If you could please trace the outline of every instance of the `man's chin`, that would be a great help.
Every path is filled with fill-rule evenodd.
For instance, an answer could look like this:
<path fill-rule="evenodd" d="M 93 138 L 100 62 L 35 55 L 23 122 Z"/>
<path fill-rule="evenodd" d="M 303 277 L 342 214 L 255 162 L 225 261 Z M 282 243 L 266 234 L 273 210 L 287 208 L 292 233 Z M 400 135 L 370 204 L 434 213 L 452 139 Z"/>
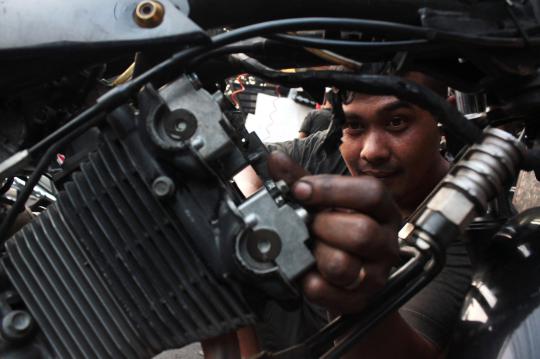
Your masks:
<path fill-rule="evenodd" d="M 387 188 L 392 195 L 393 197 L 398 198 L 402 197 L 405 193 L 404 194 L 403 181 L 404 181 L 403 176 L 402 176 L 398 173 L 393 175 L 382 177 L 377 177 L 377 179 L 381 181 Z"/>

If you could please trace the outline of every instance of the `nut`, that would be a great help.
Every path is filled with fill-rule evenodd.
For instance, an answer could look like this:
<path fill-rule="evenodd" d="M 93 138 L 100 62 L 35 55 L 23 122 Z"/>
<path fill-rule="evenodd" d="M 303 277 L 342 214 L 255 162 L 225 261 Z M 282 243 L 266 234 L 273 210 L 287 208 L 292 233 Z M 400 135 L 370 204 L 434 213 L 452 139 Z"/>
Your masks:
<path fill-rule="evenodd" d="M 160 2 L 153 0 L 146 0 L 139 3 L 135 9 L 134 18 L 136 22 L 140 27 L 149 28 L 153 28 L 159 26 L 163 20 L 165 11 L 163 6 Z"/>

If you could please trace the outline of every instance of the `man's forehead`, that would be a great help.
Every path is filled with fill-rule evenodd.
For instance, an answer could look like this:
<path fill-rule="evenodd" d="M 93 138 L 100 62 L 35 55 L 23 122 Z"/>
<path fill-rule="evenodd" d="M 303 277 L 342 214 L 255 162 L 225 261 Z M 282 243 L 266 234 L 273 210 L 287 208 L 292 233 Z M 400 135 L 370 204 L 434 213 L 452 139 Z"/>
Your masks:
<path fill-rule="evenodd" d="M 355 102 L 355 101 L 370 102 L 375 102 L 386 103 L 396 101 L 398 100 L 398 98 L 394 96 L 390 95 L 384 96 L 380 95 L 376 95 L 364 93 L 354 93 L 352 97 L 352 99 L 349 104 Z"/>
<path fill-rule="evenodd" d="M 355 112 L 360 110 L 381 111 L 392 111 L 401 108 L 415 108 L 415 106 L 409 102 L 400 99 L 394 96 L 379 96 L 364 94 L 356 94 L 350 103 L 343 105 L 344 112 Z"/>

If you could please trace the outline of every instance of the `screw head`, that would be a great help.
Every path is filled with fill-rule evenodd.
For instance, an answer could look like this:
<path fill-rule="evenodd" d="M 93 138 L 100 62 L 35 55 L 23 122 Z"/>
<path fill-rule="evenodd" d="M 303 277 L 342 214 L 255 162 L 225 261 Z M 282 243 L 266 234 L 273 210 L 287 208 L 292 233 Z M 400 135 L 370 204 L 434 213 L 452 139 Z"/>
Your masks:
<path fill-rule="evenodd" d="M 247 250 L 251 258 L 259 262 L 272 262 L 280 254 L 282 245 L 281 241 L 277 233 L 272 230 L 266 229 L 258 229 L 260 230 L 251 231 L 246 233 L 247 246 Z"/>
<path fill-rule="evenodd" d="M 175 185 L 172 179 L 166 176 L 159 176 L 153 181 L 152 186 L 153 193 L 160 198 L 165 198 L 169 197 L 173 195 L 175 191 Z"/>
<path fill-rule="evenodd" d="M 193 136 L 197 129 L 197 120 L 195 116 L 189 111 L 185 109 L 177 109 L 165 116 L 164 122 L 165 130 L 168 136 L 172 139 L 176 141 L 183 141 L 187 140 Z"/>
<path fill-rule="evenodd" d="M 188 126 L 185 122 L 178 122 L 175 126 L 175 128 L 176 132 L 180 133 L 184 133 L 187 130 Z"/>

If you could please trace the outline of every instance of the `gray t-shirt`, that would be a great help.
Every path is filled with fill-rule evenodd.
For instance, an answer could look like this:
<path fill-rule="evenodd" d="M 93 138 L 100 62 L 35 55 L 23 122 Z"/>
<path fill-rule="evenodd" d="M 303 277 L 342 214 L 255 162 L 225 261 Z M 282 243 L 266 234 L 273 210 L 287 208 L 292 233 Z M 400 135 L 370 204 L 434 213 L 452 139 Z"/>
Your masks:
<path fill-rule="evenodd" d="M 329 109 L 312 110 L 307 114 L 300 127 L 300 132 L 304 132 L 308 135 L 316 133 L 316 132 L 326 130 L 329 126 L 331 122 L 332 117 L 332 113 Z"/>
<path fill-rule="evenodd" d="M 412 328 L 440 348 L 444 348 L 450 339 L 453 329 L 459 318 L 460 309 L 464 298 L 470 286 L 472 271 L 471 261 L 464 241 L 456 239 L 447 250 L 446 265 L 439 275 L 400 309 L 400 313 Z M 326 314 L 323 309 L 306 302 L 300 309 L 293 311 L 286 311 L 274 302 L 267 302 L 261 313 L 261 322 L 257 326 L 257 332 L 264 350 L 277 351 L 298 343 L 306 339 L 327 323 Z M 323 146 L 327 131 L 322 131 L 314 134 L 304 139 L 297 139 L 282 143 L 266 145 L 271 150 L 281 150 L 288 154 L 301 165 L 313 174 L 349 174 L 338 149 L 328 152 Z"/>

